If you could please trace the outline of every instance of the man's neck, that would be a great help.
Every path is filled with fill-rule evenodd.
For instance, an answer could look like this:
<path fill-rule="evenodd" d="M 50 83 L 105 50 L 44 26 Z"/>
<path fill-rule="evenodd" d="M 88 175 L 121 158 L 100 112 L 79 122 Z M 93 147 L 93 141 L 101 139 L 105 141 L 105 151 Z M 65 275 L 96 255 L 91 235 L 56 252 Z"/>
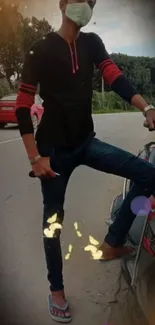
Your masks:
<path fill-rule="evenodd" d="M 71 43 L 76 40 L 79 35 L 80 31 L 78 27 L 76 25 L 70 24 L 66 24 L 64 22 L 60 28 L 57 33 L 68 42 Z"/>

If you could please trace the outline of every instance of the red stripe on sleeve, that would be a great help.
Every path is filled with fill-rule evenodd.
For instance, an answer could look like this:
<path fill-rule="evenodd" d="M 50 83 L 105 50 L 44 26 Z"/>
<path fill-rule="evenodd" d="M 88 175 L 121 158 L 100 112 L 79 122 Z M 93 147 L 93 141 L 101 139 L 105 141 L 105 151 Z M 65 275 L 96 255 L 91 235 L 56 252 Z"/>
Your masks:
<path fill-rule="evenodd" d="M 111 86 L 114 81 L 120 76 L 124 74 L 122 72 L 118 67 L 112 60 L 108 59 L 100 63 L 99 67 L 102 73 L 104 79 L 107 84 Z"/>
<path fill-rule="evenodd" d="M 35 90 L 29 89 L 22 85 L 22 87 L 20 84 L 19 91 L 27 93 L 27 92 L 31 94 L 34 94 L 35 96 L 36 92 Z"/>
<path fill-rule="evenodd" d="M 34 103 L 34 95 L 29 94 L 21 91 L 19 91 L 17 98 L 16 105 L 16 109 L 24 107 L 31 109 L 31 108 Z"/>
<path fill-rule="evenodd" d="M 21 83 L 20 86 L 23 87 L 27 88 L 28 90 L 35 91 L 37 90 L 37 87 L 35 86 L 23 83 Z"/>
<path fill-rule="evenodd" d="M 113 63 L 114 62 L 110 59 L 108 59 L 103 61 L 102 61 L 99 66 L 100 70 L 103 69 L 108 65 Z"/>

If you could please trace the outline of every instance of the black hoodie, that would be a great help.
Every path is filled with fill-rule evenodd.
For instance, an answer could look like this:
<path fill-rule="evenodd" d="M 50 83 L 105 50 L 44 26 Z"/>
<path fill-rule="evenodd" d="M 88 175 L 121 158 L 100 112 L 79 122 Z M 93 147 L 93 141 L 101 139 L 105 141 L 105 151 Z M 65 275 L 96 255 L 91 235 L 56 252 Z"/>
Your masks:
<path fill-rule="evenodd" d="M 40 84 L 40 95 L 43 100 L 44 113 L 36 135 L 36 142 L 50 144 L 53 146 L 76 146 L 83 142 L 94 130 L 92 115 L 92 84 L 94 64 L 101 70 L 105 79 L 111 86 L 115 85 L 118 94 L 124 80 L 121 82 L 122 73 L 110 58 L 101 39 L 96 34 L 90 33 L 80 33 L 76 41 L 71 44 L 67 43 L 61 36 L 52 31 L 45 39 L 34 44 L 26 56 L 23 69 L 21 82 L 16 105 L 16 115 L 19 123 L 19 127 L 21 135 L 29 133 L 33 133 L 33 128 L 30 115 L 30 109 L 34 101 L 34 97 L 37 89 L 37 85 Z M 127 88 L 128 89 L 126 99 L 130 99 L 137 92 L 128 83 Z"/>

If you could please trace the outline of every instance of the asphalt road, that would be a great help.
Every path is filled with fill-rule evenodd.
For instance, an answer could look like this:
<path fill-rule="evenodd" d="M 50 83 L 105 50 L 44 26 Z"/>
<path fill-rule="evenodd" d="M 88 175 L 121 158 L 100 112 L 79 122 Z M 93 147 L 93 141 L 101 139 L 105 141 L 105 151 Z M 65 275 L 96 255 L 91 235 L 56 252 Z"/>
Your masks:
<path fill-rule="evenodd" d="M 29 325 L 54 324 L 48 314 L 47 305 L 48 283 L 46 279 L 46 271 L 42 243 L 41 225 L 42 221 L 42 200 L 39 181 L 30 179 L 28 173 L 30 168 L 22 142 L 17 128 L 9 128 L 0 131 L 0 297 L 1 325 Z M 106 175 L 85 167 L 79 167 L 72 176 L 67 190 L 65 207 L 66 215 L 62 239 L 64 257 L 67 252 L 69 243 L 73 245 L 73 251 L 70 259 L 64 262 L 64 269 L 66 292 L 73 310 L 73 325 L 83 324 L 88 325 L 102 325 L 106 324 L 117 287 L 118 276 L 120 271 L 119 263 L 114 262 L 101 265 L 98 261 L 93 261 L 84 249 L 88 242 L 89 234 L 101 242 L 106 232 L 104 220 L 108 215 L 112 199 L 120 192 L 124 180 L 118 177 Z M 152 135 L 142 126 L 143 118 L 141 114 L 133 113 L 126 114 L 99 115 L 94 118 L 97 135 L 100 139 L 136 153 Z M 77 220 L 83 238 L 77 238 L 73 225 Z"/>

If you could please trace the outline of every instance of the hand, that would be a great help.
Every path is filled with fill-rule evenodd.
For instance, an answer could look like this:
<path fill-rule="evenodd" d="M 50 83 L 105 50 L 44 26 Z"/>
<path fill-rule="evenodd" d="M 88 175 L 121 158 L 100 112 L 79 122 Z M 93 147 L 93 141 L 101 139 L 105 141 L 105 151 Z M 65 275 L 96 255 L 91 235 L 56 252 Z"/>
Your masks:
<path fill-rule="evenodd" d="M 52 177 L 52 178 L 56 177 L 56 173 L 51 169 L 50 162 L 50 158 L 48 157 L 42 157 L 32 166 L 36 177 L 42 178 L 43 177 L 47 178 Z"/>
<path fill-rule="evenodd" d="M 146 121 L 148 125 L 150 131 L 151 131 L 155 130 L 155 109 L 151 109 L 147 111 L 146 114 Z"/>

